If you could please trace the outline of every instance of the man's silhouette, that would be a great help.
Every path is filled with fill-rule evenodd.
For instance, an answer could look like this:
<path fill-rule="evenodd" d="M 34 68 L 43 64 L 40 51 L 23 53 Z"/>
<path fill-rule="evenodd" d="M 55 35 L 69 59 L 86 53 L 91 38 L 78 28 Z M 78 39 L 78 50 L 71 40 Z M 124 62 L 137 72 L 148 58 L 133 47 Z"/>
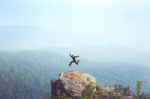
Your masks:
<path fill-rule="evenodd" d="M 72 64 L 72 63 L 76 63 L 74 64 L 78 65 L 80 60 L 76 60 L 77 57 L 79 57 L 79 56 L 75 56 L 70 54 L 70 56 L 72 59 L 72 60 L 69 64 L 70 67 Z"/>

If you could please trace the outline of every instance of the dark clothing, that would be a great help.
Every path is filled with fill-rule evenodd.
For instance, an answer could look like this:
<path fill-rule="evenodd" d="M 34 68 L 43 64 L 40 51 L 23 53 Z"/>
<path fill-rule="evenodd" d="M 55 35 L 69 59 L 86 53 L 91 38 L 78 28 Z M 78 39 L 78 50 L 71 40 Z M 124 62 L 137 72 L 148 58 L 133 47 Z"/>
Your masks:
<path fill-rule="evenodd" d="M 80 60 L 76 60 L 77 56 L 78 58 L 79 56 L 70 55 L 70 56 L 72 59 L 72 60 L 69 64 L 70 67 L 72 64 L 72 63 L 76 63 L 74 64 L 78 65 Z"/>

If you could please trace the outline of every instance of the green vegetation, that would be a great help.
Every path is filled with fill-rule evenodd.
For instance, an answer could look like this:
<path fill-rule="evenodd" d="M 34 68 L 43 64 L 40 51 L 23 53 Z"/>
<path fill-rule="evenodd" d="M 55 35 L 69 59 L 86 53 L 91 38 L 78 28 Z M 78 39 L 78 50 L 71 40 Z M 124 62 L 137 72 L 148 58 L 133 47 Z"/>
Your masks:
<path fill-rule="evenodd" d="M 140 99 L 140 97 L 142 94 L 142 85 L 143 81 L 137 80 L 136 85 L 136 93 L 137 99 Z"/>
<path fill-rule="evenodd" d="M 90 99 L 94 98 L 94 96 L 96 92 L 96 88 L 95 83 L 90 83 L 83 92 L 82 95 L 82 96 L 88 98 L 86 99 Z"/>
<path fill-rule="evenodd" d="M 70 67 L 67 67 L 66 64 L 68 62 L 67 57 L 54 53 L 52 53 L 44 51 L 30 51 L 10 52 L 0 51 L 0 99 L 41 99 L 45 96 L 47 92 L 50 92 L 50 80 L 57 78 L 57 75 L 63 71 L 67 69 L 70 69 Z M 83 60 L 81 65 L 77 67 L 71 67 L 74 69 L 78 69 L 92 75 L 96 78 L 97 82 L 101 82 L 107 86 L 109 85 L 108 80 L 122 84 L 127 83 L 125 84 L 133 85 L 137 79 L 141 79 L 143 81 L 148 83 L 144 83 L 144 89 L 147 93 L 148 92 L 150 91 L 150 86 L 149 88 L 150 83 L 150 79 L 149 75 L 150 69 L 148 66 L 144 66 L 141 68 L 136 68 L 138 66 L 131 64 L 133 65 L 127 64 L 106 64 L 96 63 L 85 61 Z M 131 86 L 130 90 L 134 91 L 135 87 L 132 86 Z M 136 67 L 134 68 L 130 68 L 132 67 Z M 129 76 L 132 75 L 134 76 Z"/>
<path fill-rule="evenodd" d="M 78 97 L 77 99 L 82 99 L 80 98 L 85 99 L 95 99 L 96 96 L 100 95 L 99 91 L 101 91 L 102 87 L 101 85 L 97 84 L 95 88 L 95 83 L 90 83 L 87 87 L 83 92 L 82 97 Z M 62 92 L 59 92 L 61 93 L 57 96 L 51 96 L 51 99 L 73 99 L 73 98 L 66 94 Z"/>
<path fill-rule="evenodd" d="M 101 91 L 102 90 L 103 86 L 99 84 L 96 84 L 96 91 Z"/>
<path fill-rule="evenodd" d="M 120 85 L 114 85 L 114 88 L 116 93 L 120 93 L 121 95 L 130 96 L 131 94 L 130 86 L 125 86 L 125 87 L 119 84 Z"/>
<path fill-rule="evenodd" d="M 0 52 L 0 99 L 43 99 L 43 98 L 46 94 L 46 93 L 50 91 L 50 79 L 56 78 L 56 76 L 63 67 L 62 68 L 60 67 L 53 69 L 53 67 L 63 64 L 61 61 L 59 63 L 59 59 L 60 61 L 62 57 L 59 55 L 51 53 L 45 52 L 35 52 L 30 51 L 26 52 Z M 56 62 L 53 60 L 57 60 Z"/>

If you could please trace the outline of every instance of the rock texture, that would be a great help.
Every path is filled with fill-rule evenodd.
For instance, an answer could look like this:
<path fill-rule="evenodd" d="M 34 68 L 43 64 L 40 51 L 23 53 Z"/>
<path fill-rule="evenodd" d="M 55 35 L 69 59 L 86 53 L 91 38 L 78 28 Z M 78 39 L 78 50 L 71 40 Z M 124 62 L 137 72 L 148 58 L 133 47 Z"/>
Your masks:
<path fill-rule="evenodd" d="M 52 80 L 51 83 L 51 94 L 54 95 L 60 95 L 60 93 L 64 93 L 69 95 L 70 96 L 74 97 L 78 97 L 82 96 L 84 90 L 87 90 L 87 86 L 93 86 L 93 89 L 95 86 L 95 89 L 92 90 L 94 91 L 96 90 L 96 82 L 95 78 L 94 78 L 88 74 L 78 71 L 64 71 L 66 72 L 62 72 L 59 76 L 58 80 Z"/>

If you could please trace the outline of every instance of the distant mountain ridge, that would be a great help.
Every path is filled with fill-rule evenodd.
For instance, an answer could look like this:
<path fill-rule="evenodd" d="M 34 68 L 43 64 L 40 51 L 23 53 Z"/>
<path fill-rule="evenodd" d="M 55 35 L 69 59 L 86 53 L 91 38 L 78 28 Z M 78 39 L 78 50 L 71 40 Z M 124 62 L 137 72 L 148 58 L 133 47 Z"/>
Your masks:
<path fill-rule="evenodd" d="M 15 50 L 31 50 L 36 49 L 47 46 L 52 45 L 50 46 L 60 45 L 64 41 L 62 37 L 60 36 L 61 34 L 55 31 L 50 31 L 38 28 L 38 27 L 22 25 L 13 25 L 11 26 L 0 26 L 0 50 L 8 50 L 6 51 Z"/>
<path fill-rule="evenodd" d="M 149 53 L 147 53 L 133 49 L 131 49 L 119 46 L 113 45 L 106 46 L 96 45 L 83 45 L 81 46 L 62 47 L 53 47 L 41 48 L 40 50 L 53 52 L 61 54 L 65 56 L 71 53 L 74 54 L 76 54 L 82 57 L 79 57 L 85 59 L 89 61 L 100 62 L 119 63 L 125 63 L 134 64 L 149 65 L 150 55 Z"/>
<path fill-rule="evenodd" d="M 0 50 L 11 50 L 26 49 L 31 46 L 32 42 L 34 45 L 36 41 L 37 37 L 36 39 L 37 36 L 35 35 L 39 35 L 39 32 L 41 32 L 38 28 L 31 26 L 18 25 L 14 26 L 0 26 Z M 35 42 L 33 42 L 33 38 L 35 41 Z"/>

